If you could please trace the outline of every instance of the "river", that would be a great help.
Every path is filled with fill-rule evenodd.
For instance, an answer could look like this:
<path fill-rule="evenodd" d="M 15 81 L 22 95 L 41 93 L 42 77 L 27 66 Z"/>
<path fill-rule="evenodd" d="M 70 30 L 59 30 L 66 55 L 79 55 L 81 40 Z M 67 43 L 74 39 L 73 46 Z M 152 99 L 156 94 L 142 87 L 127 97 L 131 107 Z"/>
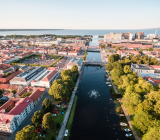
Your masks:
<path fill-rule="evenodd" d="M 112 97 L 108 85 L 106 85 L 105 72 L 104 68 L 99 66 L 85 66 L 83 72 L 81 81 L 78 88 L 77 93 L 76 93 L 78 97 L 77 104 L 75 112 L 75 116 L 74 116 L 72 128 L 70 132 L 70 140 L 126 140 L 125 133 L 121 128 L 119 124 L 119 117 L 115 112 L 115 105 L 113 100 L 109 100 L 113 98 Z M 92 91 L 98 92 L 94 95 L 92 95 Z M 91 55 L 90 52 L 88 52 L 88 55 Z M 100 58 L 100 52 L 99 54 L 99 60 Z"/>

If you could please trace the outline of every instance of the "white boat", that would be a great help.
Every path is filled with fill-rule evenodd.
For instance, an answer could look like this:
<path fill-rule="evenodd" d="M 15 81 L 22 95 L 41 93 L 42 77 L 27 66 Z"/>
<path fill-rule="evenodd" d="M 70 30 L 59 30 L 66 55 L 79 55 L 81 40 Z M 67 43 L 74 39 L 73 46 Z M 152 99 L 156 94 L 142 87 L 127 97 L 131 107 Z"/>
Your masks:
<path fill-rule="evenodd" d="M 107 86 L 111 86 L 113 85 L 109 85 Z"/>
<path fill-rule="evenodd" d="M 110 84 L 110 82 L 106 82 L 106 84 Z"/>
<path fill-rule="evenodd" d="M 112 100 L 111 97 L 110 100 Z"/>
<path fill-rule="evenodd" d="M 129 129 L 123 129 L 127 132 L 132 131 Z"/>
<path fill-rule="evenodd" d="M 129 133 L 128 133 L 124 136 L 129 137 L 133 135 Z"/>
<path fill-rule="evenodd" d="M 120 122 L 120 125 L 123 126 L 127 126 L 127 124 L 122 122 Z"/>

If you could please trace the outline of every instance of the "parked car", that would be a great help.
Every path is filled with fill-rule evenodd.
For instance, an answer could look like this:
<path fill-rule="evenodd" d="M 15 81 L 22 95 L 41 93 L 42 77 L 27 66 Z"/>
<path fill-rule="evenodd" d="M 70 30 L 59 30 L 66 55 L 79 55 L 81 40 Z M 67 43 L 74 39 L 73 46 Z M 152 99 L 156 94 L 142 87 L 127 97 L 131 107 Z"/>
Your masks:
<path fill-rule="evenodd" d="M 40 132 L 40 130 L 36 129 L 38 130 L 35 130 L 36 133 Z"/>
<path fill-rule="evenodd" d="M 51 111 L 54 113 L 58 114 L 60 112 L 56 111 Z"/>
<path fill-rule="evenodd" d="M 55 108 L 55 110 L 59 110 L 59 108 Z"/>
<path fill-rule="evenodd" d="M 45 135 L 44 134 L 40 134 L 40 137 L 45 137 Z"/>
<path fill-rule="evenodd" d="M 53 114 L 53 116 L 56 116 L 58 114 Z"/>
<path fill-rule="evenodd" d="M 64 136 L 67 136 L 68 134 L 68 130 L 66 130 Z"/>

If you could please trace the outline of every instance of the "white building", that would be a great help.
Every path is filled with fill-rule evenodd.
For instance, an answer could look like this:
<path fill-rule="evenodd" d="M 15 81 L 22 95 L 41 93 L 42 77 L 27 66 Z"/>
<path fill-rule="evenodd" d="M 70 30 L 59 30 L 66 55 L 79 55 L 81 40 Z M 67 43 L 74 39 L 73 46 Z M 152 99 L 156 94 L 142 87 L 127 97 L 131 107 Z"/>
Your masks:
<path fill-rule="evenodd" d="M 142 64 L 132 64 L 131 66 L 131 70 L 136 72 L 137 73 L 155 73 L 155 69 L 149 66 L 150 65 Z"/>
<path fill-rule="evenodd" d="M 66 55 L 69 54 L 65 51 L 59 51 L 58 54 L 61 55 Z"/>
<path fill-rule="evenodd" d="M 33 101 L 30 97 L 26 97 L 24 98 L 12 98 L 0 107 L 0 132 L 4 132 L 13 133 L 23 121 L 31 111 L 34 107 Z"/>
<path fill-rule="evenodd" d="M 56 78 L 57 80 L 57 78 L 60 74 L 60 70 L 45 70 L 45 71 L 31 82 L 31 86 L 37 87 L 35 86 L 39 87 L 43 87 L 50 88 L 51 85 Z"/>
<path fill-rule="evenodd" d="M 82 61 L 84 61 L 80 58 L 75 58 L 71 59 L 71 60 L 67 65 L 67 69 L 71 69 L 73 65 L 75 65 L 79 68 L 77 69 L 80 70 L 82 65 Z"/>
<path fill-rule="evenodd" d="M 46 71 L 46 69 L 42 67 L 32 67 L 28 69 L 22 73 L 18 75 L 12 79 L 10 80 L 10 84 L 13 85 L 19 85 L 28 86 L 31 82 L 32 80 L 39 76 L 44 72 Z"/>

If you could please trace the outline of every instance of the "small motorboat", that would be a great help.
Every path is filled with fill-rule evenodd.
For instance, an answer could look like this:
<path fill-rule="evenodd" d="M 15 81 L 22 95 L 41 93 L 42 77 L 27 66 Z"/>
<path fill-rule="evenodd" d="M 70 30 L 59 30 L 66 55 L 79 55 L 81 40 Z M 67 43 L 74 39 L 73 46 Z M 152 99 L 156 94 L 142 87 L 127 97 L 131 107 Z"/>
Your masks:
<path fill-rule="evenodd" d="M 106 84 L 110 84 L 110 82 L 106 82 Z"/>
<path fill-rule="evenodd" d="M 111 97 L 110 100 L 112 100 Z"/>
<path fill-rule="evenodd" d="M 127 126 L 127 124 L 122 122 L 120 122 L 120 125 L 123 126 Z"/>
<path fill-rule="evenodd" d="M 132 131 L 129 129 L 123 129 L 127 132 Z"/>
<path fill-rule="evenodd" d="M 133 135 L 129 133 L 128 133 L 124 136 L 129 137 Z"/>
<path fill-rule="evenodd" d="M 113 85 L 109 85 L 107 86 L 111 86 Z"/>

